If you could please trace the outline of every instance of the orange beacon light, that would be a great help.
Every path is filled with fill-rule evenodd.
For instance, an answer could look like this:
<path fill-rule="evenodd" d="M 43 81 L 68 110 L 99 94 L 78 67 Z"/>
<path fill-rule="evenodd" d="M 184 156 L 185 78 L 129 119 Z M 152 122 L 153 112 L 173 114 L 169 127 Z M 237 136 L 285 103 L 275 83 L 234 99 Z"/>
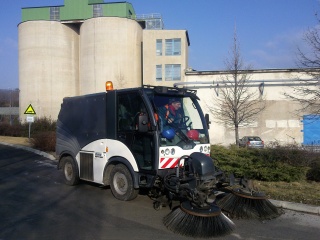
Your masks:
<path fill-rule="evenodd" d="M 113 89 L 113 85 L 112 81 L 107 81 L 105 87 L 106 87 L 106 91 L 114 90 Z"/>

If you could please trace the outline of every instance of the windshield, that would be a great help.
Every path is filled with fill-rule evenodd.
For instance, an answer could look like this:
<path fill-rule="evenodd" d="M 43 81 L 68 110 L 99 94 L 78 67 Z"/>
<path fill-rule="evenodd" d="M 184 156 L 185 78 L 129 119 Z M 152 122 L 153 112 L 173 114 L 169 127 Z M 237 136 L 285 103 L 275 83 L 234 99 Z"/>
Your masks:
<path fill-rule="evenodd" d="M 161 146 L 171 146 L 176 145 L 181 147 L 184 149 L 193 148 L 197 144 L 202 144 L 209 143 L 208 133 L 202 114 L 202 112 L 196 100 L 189 97 L 175 97 L 171 96 L 155 95 L 153 99 L 154 110 L 157 114 L 157 120 L 160 131 L 161 142 Z"/>

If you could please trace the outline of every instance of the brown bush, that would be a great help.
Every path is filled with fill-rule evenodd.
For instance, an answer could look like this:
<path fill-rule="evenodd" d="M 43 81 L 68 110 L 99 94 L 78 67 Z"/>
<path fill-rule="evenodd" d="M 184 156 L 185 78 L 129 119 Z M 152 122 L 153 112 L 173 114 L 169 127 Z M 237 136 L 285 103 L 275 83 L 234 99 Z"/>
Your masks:
<path fill-rule="evenodd" d="M 0 123 L 0 135 L 5 136 L 9 135 L 8 134 L 8 128 L 11 126 L 7 123 Z"/>
<path fill-rule="evenodd" d="M 9 123 L 0 123 L 0 135 L 5 136 L 12 136 L 17 137 L 21 136 L 22 128 L 23 127 L 19 124 L 10 125 Z"/>
<path fill-rule="evenodd" d="M 56 139 L 56 135 L 54 131 L 48 131 L 44 132 L 41 132 L 34 134 L 33 138 L 31 140 L 31 144 L 32 144 L 34 148 L 44 151 L 54 152 L 55 150 Z"/>
<path fill-rule="evenodd" d="M 45 117 L 41 118 L 36 118 L 34 122 L 32 124 L 25 122 L 22 123 L 18 121 L 13 121 L 13 123 L 9 125 L 9 122 L 0 122 L 0 135 L 3 136 L 26 137 L 30 136 L 29 135 L 29 131 L 30 129 L 30 133 L 31 137 L 32 137 L 42 132 L 48 132 L 55 131 L 56 127 L 56 121 L 53 121 L 51 118 Z"/>

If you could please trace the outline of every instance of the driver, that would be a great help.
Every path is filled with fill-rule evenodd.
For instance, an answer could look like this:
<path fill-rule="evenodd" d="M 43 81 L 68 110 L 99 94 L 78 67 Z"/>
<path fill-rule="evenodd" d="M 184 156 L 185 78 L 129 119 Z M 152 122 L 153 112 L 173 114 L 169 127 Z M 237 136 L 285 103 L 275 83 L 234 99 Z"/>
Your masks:
<path fill-rule="evenodd" d="M 163 122 L 163 128 L 171 124 L 176 124 L 177 126 L 180 122 L 182 118 L 182 115 L 180 111 L 179 110 L 181 107 L 181 102 L 179 99 L 173 98 L 171 99 L 169 99 L 169 104 L 167 104 L 159 109 L 159 113 L 161 118 Z"/>

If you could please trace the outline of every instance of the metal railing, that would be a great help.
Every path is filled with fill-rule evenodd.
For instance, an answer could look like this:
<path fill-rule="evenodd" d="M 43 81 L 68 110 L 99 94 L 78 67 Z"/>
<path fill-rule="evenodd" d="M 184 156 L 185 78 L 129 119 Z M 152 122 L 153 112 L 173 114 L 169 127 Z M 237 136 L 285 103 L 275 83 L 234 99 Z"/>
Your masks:
<path fill-rule="evenodd" d="M 161 14 L 157 13 L 153 13 L 149 14 L 137 14 L 136 16 L 136 20 L 140 20 L 155 19 L 162 19 L 162 18 Z"/>

